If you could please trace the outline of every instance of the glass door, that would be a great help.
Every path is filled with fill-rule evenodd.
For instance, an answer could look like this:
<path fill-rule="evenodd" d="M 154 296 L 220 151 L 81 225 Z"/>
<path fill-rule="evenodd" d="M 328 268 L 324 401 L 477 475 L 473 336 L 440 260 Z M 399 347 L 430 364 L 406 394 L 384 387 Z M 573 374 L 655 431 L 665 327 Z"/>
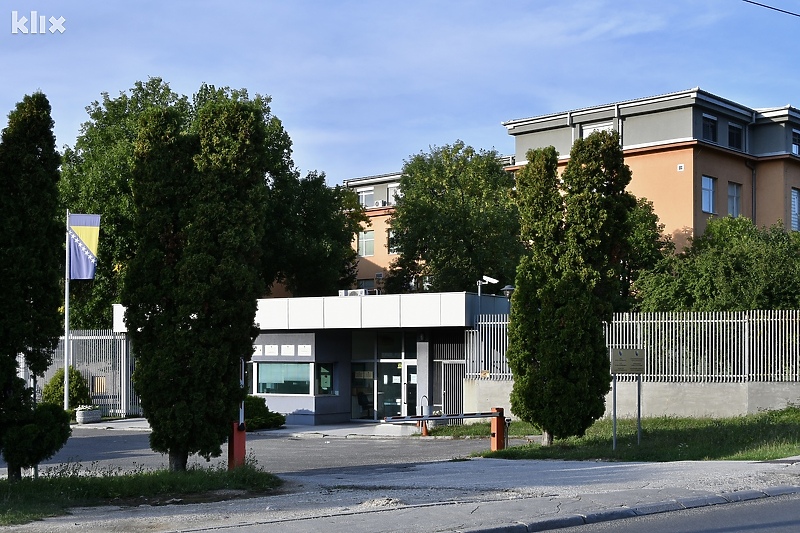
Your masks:
<path fill-rule="evenodd" d="M 417 407 L 417 368 L 416 361 L 407 361 L 404 364 L 406 370 L 405 375 L 404 387 L 403 416 L 408 416 L 419 415 Z"/>
<path fill-rule="evenodd" d="M 378 362 L 377 389 L 377 402 L 375 407 L 378 421 L 387 417 L 396 416 L 401 416 L 403 412 L 403 366 L 402 362 L 382 362 Z"/>
<path fill-rule="evenodd" d="M 376 409 L 378 420 L 393 416 L 409 416 L 418 414 L 417 409 L 417 368 L 416 361 L 378 362 L 377 399 Z"/>

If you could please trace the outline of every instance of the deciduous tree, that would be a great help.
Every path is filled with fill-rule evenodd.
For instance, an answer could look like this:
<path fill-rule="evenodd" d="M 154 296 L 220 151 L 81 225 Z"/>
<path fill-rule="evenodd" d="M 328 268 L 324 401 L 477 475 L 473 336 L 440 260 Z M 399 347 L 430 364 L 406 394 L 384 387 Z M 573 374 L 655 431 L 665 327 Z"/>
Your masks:
<path fill-rule="evenodd" d="M 404 164 L 400 184 L 402 193 L 391 221 L 394 238 L 393 244 L 401 256 L 391 266 L 385 285 L 389 292 L 408 292 L 410 281 L 416 280 L 417 290 L 422 290 L 422 279 L 426 280 L 425 286 L 432 291 L 474 291 L 478 280 L 485 274 L 500 280 L 495 290 L 512 281 L 521 250 L 517 210 L 512 197 L 513 176 L 504 170 L 495 151 L 478 151 L 460 141 L 450 145 L 432 148 L 430 152 L 417 154 Z"/>
<path fill-rule="evenodd" d="M 759 228 L 750 219 L 725 217 L 711 219 L 703 235 L 692 240 L 690 247 L 681 254 L 665 258 L 653 269 L 644 273 L 634 285 L 642 311 L 736 311 L 756 309 L 797 309 L 800 305 L 800 234 L 787 231 L 779 225 Z"/>
<path fill-rule="evenodd" d="M 133 200 L 131 195 L 130 180 L 133 166 L 134 142 L 139 121 L 146 111 L 155 107 L 171 106 L 187 118 L 190 110 L 188 99 L 175 93 L 161 78 L 154 77 L 144 82 L 136 82 L 130 90 L 113 98 L 107 93 L 103 93 L 101 101 L 94 101 L 86 108 L 89 118 L 83 125 L 73 148 L 65 148 L 60 191 L 63 204 L 73 212 L 98 213 L 103 215 L 98 246 L 98 264 L 94 280 L 70 283 L 70 323 L 75 329 L 110 328 L 112 323 L 112 304 L 118 303 L 124 270 L 132 254 L 134 244 L 133 229 Z"/>

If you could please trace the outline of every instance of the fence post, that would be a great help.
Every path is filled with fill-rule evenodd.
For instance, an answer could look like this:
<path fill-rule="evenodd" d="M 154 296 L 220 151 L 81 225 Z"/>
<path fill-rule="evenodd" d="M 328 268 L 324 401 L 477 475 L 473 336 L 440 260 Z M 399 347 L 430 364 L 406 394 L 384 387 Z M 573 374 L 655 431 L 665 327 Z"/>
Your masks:
<path fill-rule="evenodd" d="M 497 416 L 492 417 L 491 422 L 491 430 L 490 447 L 491 451 L 497 451 L 505 448 L 506 436 L 505 437 L 506 428 L 503 408 L 496 407 L 491 409 L 492 413 L 497 413 Z"/>

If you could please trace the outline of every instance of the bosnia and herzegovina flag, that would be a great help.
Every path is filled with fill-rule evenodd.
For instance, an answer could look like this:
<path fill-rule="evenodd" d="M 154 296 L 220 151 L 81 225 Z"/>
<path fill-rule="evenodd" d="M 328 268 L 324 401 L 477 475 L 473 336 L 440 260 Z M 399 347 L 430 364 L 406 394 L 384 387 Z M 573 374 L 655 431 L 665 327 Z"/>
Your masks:
<path fill-rule="evenodd" d="M 94 279 L 96 269 L 99 235 L 100 215 L 88 214 L 70 214 L 67 228 L 70 239 L 70 279 Z"/>

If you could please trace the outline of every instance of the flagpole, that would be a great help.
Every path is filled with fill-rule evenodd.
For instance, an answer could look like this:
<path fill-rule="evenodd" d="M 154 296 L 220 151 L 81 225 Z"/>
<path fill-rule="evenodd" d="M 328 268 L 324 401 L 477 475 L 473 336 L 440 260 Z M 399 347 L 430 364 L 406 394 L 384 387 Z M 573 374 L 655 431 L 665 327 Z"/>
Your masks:
<path fill-rule="evenodd" d="M 65 410 L 69 410 L 69 380 L 70 358 L 70 346 L 69 307 L 69 292 L 70 270 L 70 247 L 69 222 L 69 211 L 67 208 L 66 215 L 66 255 L 65 262 L 66 266 L 65 271 L 65 293 L 64 322 L 65 326 L 64 343 L 64 392 L 63 401 Z"/>

